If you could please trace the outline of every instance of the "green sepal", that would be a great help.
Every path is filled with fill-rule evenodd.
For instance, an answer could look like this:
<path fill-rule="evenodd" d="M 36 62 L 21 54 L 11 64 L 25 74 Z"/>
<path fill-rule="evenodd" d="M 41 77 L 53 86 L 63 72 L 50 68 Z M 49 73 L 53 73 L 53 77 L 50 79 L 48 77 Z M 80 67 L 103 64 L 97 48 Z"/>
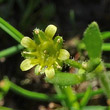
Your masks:
<path fill-rule="evenodd" d="M 40 30 L 36 28 L 36 29 L 33 30 L 33 33 L 34 39 L 37 45 L 41 44 L 40 43 L 40 40 L 38 36 L 39 31 Z"/>
<path fill-rule="evenodd" d="M 45 33 L 41 30 L 40 29 L 38 35 L 40 42 L 48 41 L 47 40 Z"/>
<path fill-rule="evenodd" d="M 58 50 L 62 48 L 63 40 L 61 36 L 56 36 L 54 40 L 54 44 L 56 49 Z"/>

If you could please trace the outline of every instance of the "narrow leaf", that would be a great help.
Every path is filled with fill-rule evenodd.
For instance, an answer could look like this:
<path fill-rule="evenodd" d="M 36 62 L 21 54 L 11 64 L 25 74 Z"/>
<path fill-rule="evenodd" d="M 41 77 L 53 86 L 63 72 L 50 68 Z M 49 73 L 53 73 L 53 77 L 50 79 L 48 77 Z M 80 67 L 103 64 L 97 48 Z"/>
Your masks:
<path fill-rule="evenodd" d="M 0 52 L 0 58 L 5 57 L 7 57 L 16 53 L 22 50 L 24 47 L 19 44 L 18 45 L 10 47 L 10 48 L 5 49 L 1 51 Z"/>
<path fill-rule="evenodd" d="M 83 110 L 107 110 L 107 107 L 105 106 L 87 106 L 82 109 Z"/>
<path fill-rule="evenodd" d="M 66 86 L 73 85 L 77 84 L 83 81 L 84 79 L 84 77 L 80 75 L 76 74 L 66 73 L 60 72 L 56 72 L 55 76 L 51 79 L 47 78 L 45 78 L 47 82 L 58 85 L 62 86 Z"/>
<path fill-rule="evenodd" d="M 21 40 L 24 36 L 17 30 L 7 22 L 3 19 L 0 17 L 0 28 L 1 28 L 5 31 L 12 37 L 17 41 L 20 42 Z"/>
<path fill-rule="evenodd" d="M 102 39 L 104 40 L 108 38 L 110 38 L 110 31 L 104 31 L 106 32 L 101 32 Z"/>

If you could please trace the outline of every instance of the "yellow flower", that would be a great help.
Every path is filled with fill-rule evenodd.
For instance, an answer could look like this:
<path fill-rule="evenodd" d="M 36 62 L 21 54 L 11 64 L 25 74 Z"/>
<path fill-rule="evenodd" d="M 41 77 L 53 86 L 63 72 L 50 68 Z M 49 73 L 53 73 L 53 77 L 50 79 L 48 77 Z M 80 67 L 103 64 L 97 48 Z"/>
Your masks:
<path fill-rule="evenodd" d="M 61 36 L 57 36 L 53 39 L 54 36 L 57 30 L 57 27 L 53 25 L 49 25 L 45 30 L 45 32 L 41 31 L 43 30 L 36 29 L 33 31 L 34 39 L 34 40 L 28 37 L 24 37 L 21 41 L 21 45 L 22 45 L 27 49 L 21 53 L 25 58 L 25 60 L 21 63 L 20 67 L 22 71 L 26 71 L 30 69 L 35 66 L 36 66 L 35 71 L 36 74 L 40 74 L 45 73 L 48 78 L 53 78 L 55 74 L 55 70 L 60 69 L 61 69 L 63 61 L 69 59 L 70 55 L 68 51 L 64 49 L 62 49 L 62 46 L 63 40 Z"/>

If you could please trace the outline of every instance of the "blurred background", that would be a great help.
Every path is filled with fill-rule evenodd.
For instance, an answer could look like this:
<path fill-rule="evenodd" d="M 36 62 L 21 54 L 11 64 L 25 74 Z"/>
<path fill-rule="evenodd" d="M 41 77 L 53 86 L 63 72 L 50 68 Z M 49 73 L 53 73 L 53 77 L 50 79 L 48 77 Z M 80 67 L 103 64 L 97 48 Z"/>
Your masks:
<path fill-rule="evenodd" d="M 0 0 L 0 17 L 1 17 L 7 21 L 22 33 L 23 33 L 23 35 L 32 37 L 32 32 L 35 27 L 39 28 L 43 30 L 44 30 L 47 25 L 52 24 L 57 25 L 58 29 L 57 33 L 63 37 L 65 41 L 66 42 L 77 36 L 81 38 L 86 27 L 93 21 L 97 21 L 100 27 L 101 31 L 109 31 L 110 29 L 110 0 L 57 0 Z M 28 72 L 22 72 L 19 67 L 20 63 L 23 59 L 20 54 L 19 52 L 18 54 L 5 58 L 0 59 L 0 80 L 6 75 L 12 81 L 26 89 L 39 92 L 50 93 L 55 93 L 53 88 L 52 85 L 44 83 L 42 76 L 36 76 L 33 74 L 33 70 L 32 70 Z M 9 92 L 6 96 L 1 102 L 0 100 L 0 106 L 4 105 L 5 106 L 14 108 L 18 110 L 47 110 L 45 107 L 47 107 L 48 109 L 49 103 L 41 101 L 37 101 L 24 98 L 21 96 L 19 96 L 14 93 L 10 91 Z M 0 50 L 10 47 L 14 45 L 19 44 L 0 28 Z M 41 108 L 43 107 L 45 108 L 43 109 Z"/>

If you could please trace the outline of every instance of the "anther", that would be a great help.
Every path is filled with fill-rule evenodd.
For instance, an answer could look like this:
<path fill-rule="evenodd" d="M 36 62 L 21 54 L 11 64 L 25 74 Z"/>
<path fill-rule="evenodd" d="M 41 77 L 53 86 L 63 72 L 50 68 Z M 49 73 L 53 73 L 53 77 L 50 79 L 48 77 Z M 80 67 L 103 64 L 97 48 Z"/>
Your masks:
<path fill-rule="evenodd" d="M 35 29 L 34 32 L 37 34 L 39 34 L 39 29 Z"/>
<path fill-rule="evenodd" d="M 58 38 L 57 43 L 60 43 L 60 39 L 59 40 Z"/>

